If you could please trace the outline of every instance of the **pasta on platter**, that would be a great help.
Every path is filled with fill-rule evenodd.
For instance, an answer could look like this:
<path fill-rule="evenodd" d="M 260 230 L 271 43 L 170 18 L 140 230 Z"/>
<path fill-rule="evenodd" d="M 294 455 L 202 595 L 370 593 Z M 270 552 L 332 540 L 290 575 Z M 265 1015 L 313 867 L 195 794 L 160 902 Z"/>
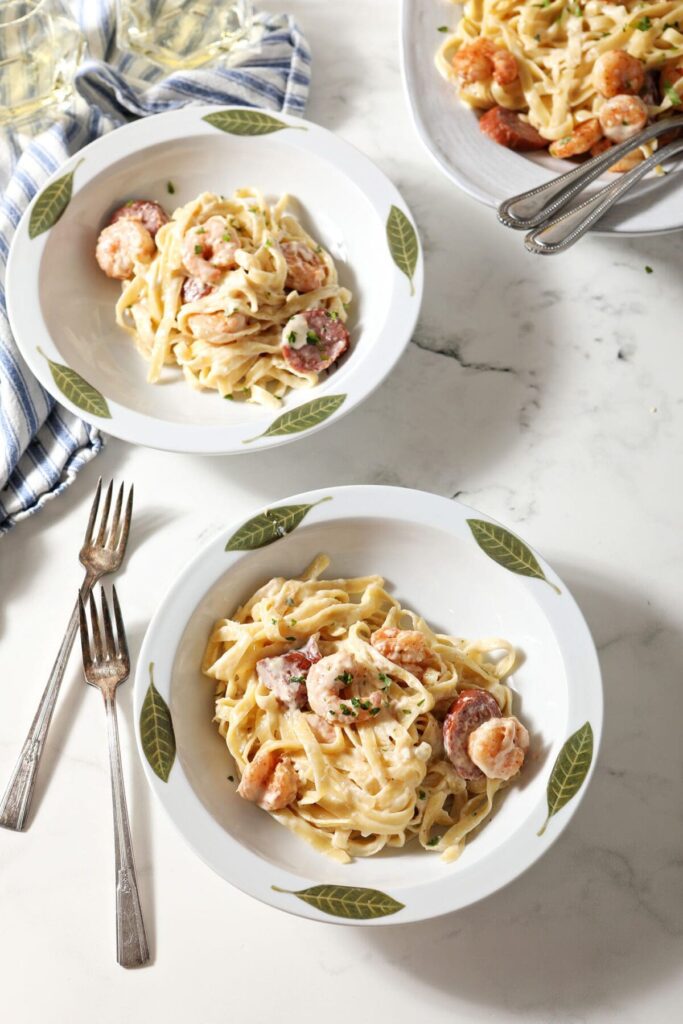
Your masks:
<path fill-rule="evenodd" d="M 634 136 L 650 121 L 679 111 L 683 94 L 683 2 L 648 2 L 629 0 L 613 3 L 596 0 L 468 0 L 453 32 L 447 32 L 436 54 L 436 65 L 441 75 L 456 85 L 462 102 L 485 112 L 479 121 L 482 131 L 501 144 L 520 151 L 548 148 L 552 156 L 565 157 L 595 154 Z M 626 170 L 657 148 L 652 141 L 621 160 L 612 170 Z"/>

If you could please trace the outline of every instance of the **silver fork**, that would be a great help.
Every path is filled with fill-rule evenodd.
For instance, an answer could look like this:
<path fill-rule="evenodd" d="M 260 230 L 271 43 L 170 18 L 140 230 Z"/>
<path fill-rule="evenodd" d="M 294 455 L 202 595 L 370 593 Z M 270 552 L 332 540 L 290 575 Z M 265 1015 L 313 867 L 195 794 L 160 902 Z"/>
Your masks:
<path fill-rule="evenodd" d="M 118 963 L 127 968 L 141 966 L 150 959 L 138 891 L 122 769 L 116 710 L 116 688 L 129 677 L 130 663 L 124 626 L 116 590 L 112 588 L 116 638 L 114 634 L 110 612 L 103 586 L 101 589 L 102 631 L 93 594 L 89 594 L 90 627 L 92 638 L 90 642 L 83 598 L 79 592 L 78 599 L 82 653 L 85 678 L 88 683 L 102 692 L 106 713 L 114 818 L 116 877 L 116 926 Z"/>
<path fill-rule="evenodd" d="M 683 151 L 683 140 L 679 139 L 657 151 L 616 180 L 604 187 L 594 195 L 569 211 L 536 227 L 525 236 L 524 243 L 528 251 L 538 254 L 549 255 L 557 254 L 565 251 L 573 245 L 627 192 L 643 177 L 659 164 L 664 163 Z"/>
<path fill-rule="evenodd" d="M 683 126 L 683 119 L 678 115 L 649 125 L 636 136 L 583 163 L 569 171 L 539 186 L 503 201 L 498 208 L 498 219 L 506 226 L 520 230 L 526 230 L 539 226 L 548 221 L 591 183 L 617 161 L 644 143 Z"/>
<path fill-rule="evenodd" d="M 24 830 L 30 807 L 40 760 L 65 669 L 78 627 L 78 603 L 72 612 L 67 629 L 33 720 L 7 788 L 0 804 L 0 826 L 17 831 Z M 100 502 L 102 482 L 100 477 L 91 510 L 83 545 L 78 557 L 85 568 L 85 577 L 79 593 L 86 599 L 96 582 L 104 575 L 115 571 L 120 567 L 125 553 L 132 513 L 134 487 L 130 487 L 122 519 L 124 484 L 119 489 L 111 524 L 109 518 L 113 489 L 113 481 L 108 485 L 97 534 L 93 537 Z"/>

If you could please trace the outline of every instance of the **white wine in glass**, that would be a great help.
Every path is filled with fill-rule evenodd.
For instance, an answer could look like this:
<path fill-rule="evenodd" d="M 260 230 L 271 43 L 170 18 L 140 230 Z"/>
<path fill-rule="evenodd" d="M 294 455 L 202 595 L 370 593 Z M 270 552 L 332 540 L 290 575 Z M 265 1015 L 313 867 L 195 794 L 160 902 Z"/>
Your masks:
<path fill-rule="evenodd" d="M 194 68 L 229 53 L 236 43 L 249 35 L 252 26 L 253 8 L 249 0 L 117 0 L 117 42 L 120 49 L 140 54 L 168 69 Z"/>
<path fill-rule="evenodd" d="M 78 26 L 71 16 L 63 0 L 1 0 L 0 5 L 0 125 L 23 125 L 55 109 L 63 109 L 72 101 L 74 75 L 83 51 L 84 40 Z"/>

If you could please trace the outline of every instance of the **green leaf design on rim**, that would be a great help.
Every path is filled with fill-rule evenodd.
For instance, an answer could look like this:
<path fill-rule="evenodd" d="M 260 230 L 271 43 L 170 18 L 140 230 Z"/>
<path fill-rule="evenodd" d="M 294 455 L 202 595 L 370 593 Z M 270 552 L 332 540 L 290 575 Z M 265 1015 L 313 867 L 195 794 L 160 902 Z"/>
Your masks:
<path fill-rule="evenodd" d="M 405 275 L 408 279 L 410 284 L 410 294 L 414 295 L 415 291 L 413 281 L 413 276 L 416 268 L 419 248 L 417 235 L 413 226 L 403 211 L 392 204 L 386 227 L 387 239 L 391 255 L 396 265 Z"/>
<path fill-rule="evenodd" d="M 45 359 L 48 363 L 53 379 L 57 387 L 67 399 L 84 412 L 103 418 L 111 418 L 111 414 L 106 400 L 102 394 L 90 384 L 78 373 L 67 365 L 54 362 L 48 358 L 39 346 L 37 350 Z"/>
<path fill-rule="evenodd" d="M 404 908 L 403 904 L 383 892 L 374 889 L 339 885 L 324 884 L 297 891 L 284 890 L 276 886 L 270 886 L 276 892 L 290 894 L 328 915 L 355 920 L 367 920 L 391 915 Z"/>
<path fill-rule="evenodd" d="M 300 130 L 308 130 L 305 125 L 291 125 L 263 112 L 247 108 L 223 110 L 204 116 L 203 120 L 220 130 L 230 134 L 242 136 L 261 136 L 285 129 Z"/>
<path fill-rule="evenodd" d="M 327 419 L 342 405 L 346 398 L 345 394 L 339 395 L 327 395 L 303 404 L 278 416 L 264 433 L 242 441 L 246 444 L 263 437 L 285 435 L 301 432 L 310 429 Z"/>
<path fill-rule="evenodd" d="M 32 209 L 29 222 L 29 238 L 33 239 L 53 226 L 61 217 L 69 203 L 72 196 L 73 180 L 74 173 L 84 160 L 80 159 L 72 170 L 47 186 L 38 197 Z"/>
<path fill-rule="evenodd" d="M 225 551 L 240 551 L 253 550 L 270 544 L 294 530 L 301 522 L 311 509 L 322 502 L 332 500 L 331 495 L 311 504 L 282 506 L 267 510 L 249 520 L 232 535 L 225 547 Z"/>
<path fill-rule="evenodd" d="M 542 580 L 560 595 L 560 589 L 548 580 L 537 560 L 528 547 L 517 537 L 502 526 L 483 520 L 469 518 L 467 522 L 478 545 L 492 560 L 513 573 Z"/>
<path fill-rule="evenodd" d="M 593 754 L 593 730 L 588 721 L 566 740 L 556 760 L 550 776 L 547 788 L 548 815 L 537 835 L 542 837 L 551 818 L 575 796 L 583 783 L 590 767 Z"/>
<path fill-rule="evenodd" d="M 155 687 L 153 675 L 154 664 L 152 661 L 149 666 L 150 683 L 141 710 L 139 727 L 143 751 L 148 762 L 155 773 L 162 781 L 167 782 L 175 759 L 176 743 L 170 711 L 164 699 Z"/>

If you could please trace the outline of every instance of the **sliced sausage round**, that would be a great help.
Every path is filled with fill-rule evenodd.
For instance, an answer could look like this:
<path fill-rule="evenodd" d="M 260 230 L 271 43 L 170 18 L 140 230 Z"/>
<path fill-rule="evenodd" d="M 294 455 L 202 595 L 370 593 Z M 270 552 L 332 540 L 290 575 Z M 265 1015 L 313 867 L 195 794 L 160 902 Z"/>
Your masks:
<path fill-rule="evenodd" d="M 311 664 L 308 658 L 302 653 L 298 651 L 292 651 L 283 655 L 259 660 L 256 665 L 258 679 L 285 705 L 290 708 L 301 708 L 307 701 L 306 674 Z"/>
<path fill-rule="evenodd" d="M 212 285 L 203 281 L 197 277 L 186 277 L 183 282 L 181 296 L 184 303 L 195 302 L 210 293 L 213 289 Z"/>
<path fill-rule="evenodd" d="M 484 773 L 473 763 L 468 753 L 468 742 L 470 734 L 483 723 L 495 717 L 502 717 L 499 705 L 493 696 L 485 690 L 469 689 L 461 692 L 448 711 L 443 724 L 443 734 L 445 751 L 460 777 L 470 781 L 484 778 Z"/>
<path fill-rule="evenodd" d="M 299 340 L 299 331 L 288 331 L 289 323 L 283 331 L 282 354 L 287 364 L 294 370 L 301 373 L 320 372 L 328 368 L 348 349 L 350 341 L 349 332 L 341 321 L 322 308 L 317 308 L 300 313 L 289 322 L 304 320 L 306 328 L 304 337 Z"/>
<path fill-rule="evenodd" d="M 264 658 L 257 662 L 256 669 L 259 680 L 270 689 L 283 704 L 290 708 L 301 707 L 305 704 L 307 699 L 306 676 L 310 666 L 323 658 L 317 642 L 318 633 L 312 635 L 301 649 L 291 651 L 283 655 L 270 658 Z"/>
<path fill-rule="evenodd" d="M 138 221 L 145 227 L 154 238 L 159 228 L 168 222 L 169 218 L 162 206 L 155 201 L 147 200 L 131 200 L 114 211 L 110 219 L 110 224 L 122 219 L 130 219 Z"/>
<path fill-rule="evenodd" d="M 548 143 L 533 126 L 523 120 L 514 112 L 503 107 L 497 106 L 488 111 L 481 117 L 479 124 L 480 130 L 494 141 L 508 148 L 519 151 L 539 150 L 547 147 Z"/>

